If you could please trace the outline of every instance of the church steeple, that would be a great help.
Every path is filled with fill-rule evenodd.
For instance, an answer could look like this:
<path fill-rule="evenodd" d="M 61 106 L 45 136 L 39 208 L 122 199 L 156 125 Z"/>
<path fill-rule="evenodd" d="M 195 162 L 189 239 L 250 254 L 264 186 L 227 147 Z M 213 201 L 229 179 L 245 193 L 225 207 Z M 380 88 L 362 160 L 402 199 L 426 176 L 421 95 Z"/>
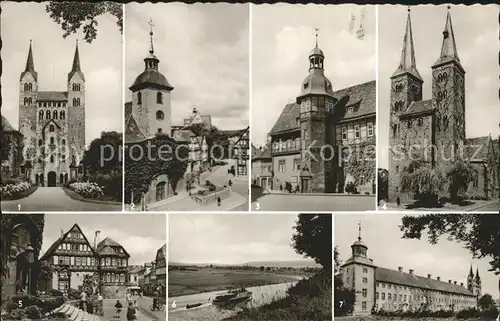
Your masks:
<path fill-rule="evenodd" d="M 474 275 L 472 267 L 472 263 L 470 266 L 470 268 L 469 277 L 473 277 Z"/>
<path fill-rule="evenodd" d="M 82 80 L 85 81 L 84 75 L 81 69 L 79 54 L 78 40 L 76 40 L 75 51 L 73 59 L 72 68 L 68 75 L 68 81 L 70 81 L 74 74 L 77 73 L 81 76 Z"/>
<path fill-rule="evenodd" d="M 440 56 L 434 64 L 433 67 L 436 67 L 443 64 L 450 62 L 455 62 L 463 71 L 463 67 L 461 66 L 460 61 L 457 50 L 456 43 L 451 19 L 450 6 L 448 6 L 446 20 L 444 29 L 442 33 L 443 35 L 442 45 L 441 49 Z"/>
<path fill-rule="evenodd" d="M 145 65 L 145 70 L 151 69 L 156 70 L 158 70 L 159 59 L 154 55 L 153 34 L 153 27 L 154 25 L 151 18 L 149 22 L 150 28 L 150 33 L 149 31 L 150 40 L 150 44 L 149 55 L 144 59 Z"/>
<path fill-rule="evenodd" d="M 411 11 L 409 7 L 407 17 L 406 26 L 399 66 L 393 74 L 392 77 L 394 77 L 405 73 L 409 73 L 421 81 L 423 81 L 416 67 L 415 51 L 414 47 L 412 31 L 411 22 Z"/>
<path fill-rule="evenodd" d="M 29 73 L 33 74 L 32 75 L 36 82 L 37 80 L 37 72 L 35 71 L 34 64 L 33 54 L 32 47 L 32 41 L 30 38 L 30 42 L 28 54 L 26 62 L 25 69 L 21 74 L 21 75 L 20 79 L 21 81 L 25 74 Z"/>
<path fill-rule="evenodd" d="M 478 280 L 480 280 L 479 271 L 477 266 L 477 268 L 475 278 L 476 282 Z"/>
<path fill-rule="evenodd" d="M 324 70 L 324 55 L 323 51 L 319 48 L 318 43 L 318 35 L 319 29 L 315 27 L 315 33 L 316 41 L 315 46 L 311 52 L 309 56 L 310 65 L 309 70 L 315 69 Z"/>
<path fill-rule="evenodd" d="M 351 245 L 352 251 L 352 255 L 355 256 L 360 256 L 367 257 L 367 247 L 362 240 L 361 233 L 361 222 L 359 222 L 358 225 L 358 239 Z"/>

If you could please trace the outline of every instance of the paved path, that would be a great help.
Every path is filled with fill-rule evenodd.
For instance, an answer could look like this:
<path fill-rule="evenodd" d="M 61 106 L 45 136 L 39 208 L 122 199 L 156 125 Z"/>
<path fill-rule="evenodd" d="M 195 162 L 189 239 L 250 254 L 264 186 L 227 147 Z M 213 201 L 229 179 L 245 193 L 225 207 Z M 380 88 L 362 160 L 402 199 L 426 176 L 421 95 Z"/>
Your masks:
<path fill-rule="evenodd" d="M 3 201 L 1 203 L 2 211 L 26 212 L 27 211 L 106 211 L 122 211 L 122 205 L 93 203 L 91 202 L 84 202 L 72 199 L 65 193 L 61 187 L 39 187 L 36 191 L 27 197 L 19 200 Z"/>
<path fill-rule="evenodd" d="M 460 207 L 456 206 L 451 207 L 431 208 L 422 208 L 424 207 L 416 208 L 406 208 L 407 204 L 403 204 L 398 207 L 396 203 L 388 203 L 384 205 L 378 207 L 378 211 L 409 211 L 430 212 L 428 211 L 437 212 L 496 212 L 500 211 L 500 203 L 497 201 L 475 201 L 475 203 L 470 205 Z"/>
<path fill-rule="evenodd" d="M 376 207 L 376 197 L 366 196 L 328 195 L 289 195 L 267 194 L 252 202 L 251 210 L 254 211 L 333 211 L 337 212 L 342 211 L 373 211 Z"/>
<path fill-rule="evenodd" d="M 137 321 L 166 321 L 166 311 L 151 311 L 149 307 L 152 303 L 152 298 L 144 298 L 134 297 L 133 299 L 137 301 L 138 309 L 136 313 Z M 103 301 L 103 308 L 104 316 L 101 320 L 110 321 L 126 321 L 127 302 L 126 299 L 121 299 L 119 300 L 123 307 L 119 313 L 117 313 L 115 306 L 117 300 L 111 299 L 107 299 Z"/>

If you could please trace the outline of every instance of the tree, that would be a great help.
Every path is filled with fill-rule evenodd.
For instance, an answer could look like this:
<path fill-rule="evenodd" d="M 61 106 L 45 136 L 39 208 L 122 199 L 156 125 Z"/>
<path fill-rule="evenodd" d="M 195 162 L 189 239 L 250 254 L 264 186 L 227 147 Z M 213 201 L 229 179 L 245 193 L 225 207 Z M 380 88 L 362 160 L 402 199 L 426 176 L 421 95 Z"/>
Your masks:
<path fill-rule="evenodd" d="M 478 302 L 478 306 L 483 310 L 489 310 L 495 307 L 496 306 L 495 302 L 490 294 L 486 293 L 480 298 Z"/>
<path fill-rule="evenodd" d="M 229 138 L 216 127 L 211 125 L 210 127 L 205 124 L 198 123 L 188 126 L 187 129 L 190 130 L 195 136 L 201 150 L 203 142 L 203 139 L 205 139 L 209 152 L 208 155 L 209 160 L 214 158 L 220 160 L 228 156 L 228 150 L 230 143 Z M 216 149 L 215 146 L 219 146 Z"/>
<path fill-rule="evenodd" d="M 122 4 L 109 1 L 99 2 L 87 2 L 65 1 L 50 1 L 46 7 L 46 11 L 52 19 L 55 22 L 60 25 L 64 32 L 63 38 L 75 33 L 83 28 L 84 40 L 90 43 L 97 38 L 97 28 L 98 24 L 97 17 L 107 14 L 110 14 L 117 18 L 117 25 L 121 34 L 123 31 L 123 13 Z"/>
<path fill-rule="evenodd" d="M 438 195 L 443 189 L 445 182 L 443 173 L 437 168 L 431 168 L 429 164 L 418 161 L 414 161 L 401 173 L 400 178 L 401 192 L 411 192 L 414 194 L 414 198 L 422 205 L 427 206 L 435 206 L 438 202 Z"/>
<path fill-rule="evenodd" d="M 265 270 L 264 266 L 260 266 L 260 271 L 264 271 Z"/>
<path fill-rule="evenodd" d="M 355 295 L 354 290 L 346 288 L 343 283 L 341 272 L 341 262 L 339 256 L 338 248 L 336 246 L 334 249 L 334 275 L 335 273 L 334 282 L 334 295 L 335 301 L 334 312 L 334 316 L 338 317 L 347 315 L 352 313 L 354 307 L 355 299 Z"/>
<path fill-rule="evenodd" d="M 298 219 L 294 228 L 295 232 L 292 238 L 292 245 L 297 253 L 312 258 L 317 263 L 323 266 L 323 269 L 330 271 L 332 267 L 332 214 L 299 214 Z"/>
<path fill-rule="evenodd" d="M 121 173 L 122 167 L 122 134 L 115 131 L 110 132 L 102 132 L 100 137 L 95 139 L 91 142 L 89 147 L 85 152 L 82 161 L 87 171 L 92 175 L 94 174 L 119 170 Z"/>
<path fill-rule="evenodd" d="M 455 201 L 458 201 L 465 196 L 464 195 L 467 190 L 469 185 L 475 178 L 475 171 L 469 163 L 466 163 L 462 160 L 457 160 L 452 166 L 446 173 L 447 179 L 448 179 L 450 198 Z"/>
<path fill-rule="evenodd" d="M 138 203 L 144 193 L 148 191 L 151 182 L 153 178 L 161 174 L 165 174 L 169 177 L 169 182 L 175 193 L 178 181 L 182 178 L 187 168 L 188 148 L 177 144 L 178 143 L 167 135 L 158 135 L 151 139 L 138 143 L 133 143 L 134 148 L 129 149 L 130 145 L 126 145 L 125 160 L 125 201 L 129 203 L 133 191 L 134 198 L 133 202 Z M 137 154 L 135 152 L 142 152 Z"/>
<path fill-rule="evenodd" d="M 41 285 L 46 283 L 47 282 L 52 280 L 52 278 L 54 270 L 49 264 L 44 264 L 41 262 L 39 262 L 38 277 L 38 288 L 41 288 Z"/>
<path fill-rule="evenodd" d="M 477 258 L 483 258 L 487 257 L 493 259 L 489 262 L 491 266 L 490 271 L 500 275 L 500 232 L 498 227 L 500 226 L 500 214 L 425 214 L 417 216 L 404 216 L 400 228 L 403 233 L 403 238 L 412 239 L 421 239 L 423 231 L 427 232 L 428 240 L 431 244 L 436 244 L 442 235 L 447 235 L 447 239 L 457 241 L 464 244 L 467 249 Z"/>

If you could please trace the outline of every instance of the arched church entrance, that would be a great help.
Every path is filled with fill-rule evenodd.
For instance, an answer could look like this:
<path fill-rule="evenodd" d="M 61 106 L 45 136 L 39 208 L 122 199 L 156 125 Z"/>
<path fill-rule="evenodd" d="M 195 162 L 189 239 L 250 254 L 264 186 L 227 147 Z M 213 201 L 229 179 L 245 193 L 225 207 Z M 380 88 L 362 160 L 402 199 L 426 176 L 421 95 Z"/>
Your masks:
<path fill-rule="evenodd" d="M 47 186 L 50 187 L 55 187 L 57 183 L 57 176 L 55 172 L 54 171 L 50 171 L 47 176 L 48 180 Z"/>

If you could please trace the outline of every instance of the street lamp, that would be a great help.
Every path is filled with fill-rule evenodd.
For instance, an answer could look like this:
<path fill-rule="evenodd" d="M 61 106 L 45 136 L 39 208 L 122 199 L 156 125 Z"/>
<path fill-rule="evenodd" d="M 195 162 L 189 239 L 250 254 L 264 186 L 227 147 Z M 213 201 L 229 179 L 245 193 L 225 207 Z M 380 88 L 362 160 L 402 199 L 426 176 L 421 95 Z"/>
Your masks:
<path fill-rule="evenodd" d="M 35 258 L 35 252 L 31 244 L 28 244 L 26 248 L 24 253 L 25 253 L 26 262 L 28 263 L 28 292 L 29 294 L 33 294 L 32 281 L 32 277 L 31 272 L 32 268 Z"/>

